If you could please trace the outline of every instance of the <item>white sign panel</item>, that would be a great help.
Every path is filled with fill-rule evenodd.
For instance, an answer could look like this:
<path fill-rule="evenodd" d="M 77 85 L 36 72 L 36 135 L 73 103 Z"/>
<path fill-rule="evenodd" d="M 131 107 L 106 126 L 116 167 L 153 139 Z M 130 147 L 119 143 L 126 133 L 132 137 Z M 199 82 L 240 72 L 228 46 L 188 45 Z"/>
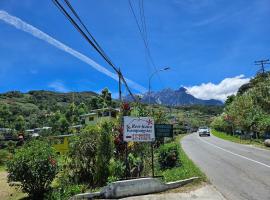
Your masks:
<path fill-rule="evenodd" d="M 125 116 L 124 119 L 124 141 L 131 142 L 151 142 L 155 140 L 154 125 L 154 120 L 150 117 L 131 117 Z"/>

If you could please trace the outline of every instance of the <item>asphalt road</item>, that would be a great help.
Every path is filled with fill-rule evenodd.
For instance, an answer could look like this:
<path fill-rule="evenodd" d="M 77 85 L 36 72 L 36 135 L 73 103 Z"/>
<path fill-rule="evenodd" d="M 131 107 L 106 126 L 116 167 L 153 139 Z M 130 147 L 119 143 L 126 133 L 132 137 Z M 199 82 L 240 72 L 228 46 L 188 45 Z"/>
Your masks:
<path fill-rule="evenodd" d="M 207 176 L 213 185 L 229 200 L 270 200 L 270 151 L 261 149 L 254 147 L 234 143 L 220 139 L 212 135 L 209 137 L 199 137 L 197 133 L 194 133 L 184 137 L 181 143 L 185 151 L 188 155 L 201 169 Z"/>

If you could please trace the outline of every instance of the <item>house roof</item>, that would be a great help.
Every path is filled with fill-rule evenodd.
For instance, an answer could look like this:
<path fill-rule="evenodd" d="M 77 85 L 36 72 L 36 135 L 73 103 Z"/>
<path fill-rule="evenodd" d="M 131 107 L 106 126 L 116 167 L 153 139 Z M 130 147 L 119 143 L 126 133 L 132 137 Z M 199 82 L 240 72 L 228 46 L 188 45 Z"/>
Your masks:
<path fill-rule="evenodd" d="M 103 111 L 101 112 L 110 111 L 115 111 L 119 112 L 120 110 L 120 108 L 104 108 L 100 109 L 95 109 L 90 111 L 92 112 L 80 115 L 80 117 L 85 117 L 95 115 L 98 113 L 96 112 Z"/>
<path fill-rule="evenodd" d="M 85 117 L 90 116 L 97 115 L 97 113 L 87 113 L 79 116 L 81 117 Z"/>

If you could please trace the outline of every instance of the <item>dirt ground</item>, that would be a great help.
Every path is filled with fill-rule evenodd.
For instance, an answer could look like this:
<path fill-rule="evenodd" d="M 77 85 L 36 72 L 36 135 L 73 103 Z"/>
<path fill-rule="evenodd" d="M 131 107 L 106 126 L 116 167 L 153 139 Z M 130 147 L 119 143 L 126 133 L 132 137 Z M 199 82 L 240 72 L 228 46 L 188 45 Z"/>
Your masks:
<path fill-rule="evenodd" d="M 26 195 L 20 191 L 15 189 L 14 187 L 10 187 L 7 182 L 7 177 L 8 173 L 4 170 L 1 169 L 0 174 L 0 200 L 17 200 L 22 199 L 27 196 Z"/>

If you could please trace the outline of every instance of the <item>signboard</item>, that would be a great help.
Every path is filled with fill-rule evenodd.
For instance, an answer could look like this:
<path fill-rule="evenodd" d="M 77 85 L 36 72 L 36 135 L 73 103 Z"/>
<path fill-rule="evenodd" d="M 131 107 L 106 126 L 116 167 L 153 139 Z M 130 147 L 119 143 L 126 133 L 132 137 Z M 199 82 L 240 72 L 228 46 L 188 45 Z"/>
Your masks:
<path fill-rule="evenodd" d="M 168 137 L 173 137 L 173 125 L 169 124 L 155 124 L 155 135 L 157 138 Z"/>
<path fill-rule="evenodd" d="M 131 142 L 151 142 L 155 140 L 154 125 L 154 121 L 152 118 L 148 117 L 131 117 L 125 116 L 124 119 L 124 141 Z"/>

